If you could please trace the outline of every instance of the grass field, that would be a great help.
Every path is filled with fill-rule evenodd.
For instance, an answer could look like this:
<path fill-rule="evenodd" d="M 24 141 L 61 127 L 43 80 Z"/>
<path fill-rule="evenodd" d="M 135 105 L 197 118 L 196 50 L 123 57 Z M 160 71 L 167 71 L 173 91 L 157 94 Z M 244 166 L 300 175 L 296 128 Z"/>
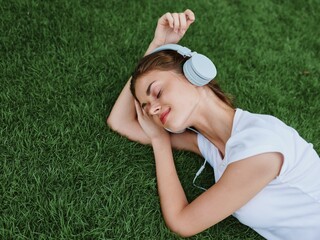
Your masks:
<path fill-rule="evenodd" d="M 236 106 L 254 112 L 272 114 L 297 129 L 306 140 L 313 143 L 316 150 L 320 152 L 319 101 L 320 81 L 320 1 L 280 1 L 276 0 L 254 1 L 208 1 L 172 1 L 60 0 L 43 1 L 29 0 L 2 0 L 0 6 L 0 113 L 1 119 L 0 140 L 0 239 L 181 239 L 166 229 L 160 210 L 156 187 L 155 170 L 151 148 L 131 142 L 108 129 L 105 120 L 122 88 L 138 60 L 143 54 L 152 39 L 157 20 L 165 12 L 182 11 L 189 7 L 196 13 L 196 21 L 180 43 L 208 56 L 217 64 L 219 85 L 236 98 Z M 190 239 L 261 239 L 253 230 L 241 225 L 234 217 L 229 218 Z M 192 186 L 192 179 L 203 161 L 199 157 L 189 153 L 178 151 L 174 153 L 180 178 L 190 201 L 202 192 Z M 213 182 L 212 172 L 208 168 L 198 181 L 205 185 Z"/>

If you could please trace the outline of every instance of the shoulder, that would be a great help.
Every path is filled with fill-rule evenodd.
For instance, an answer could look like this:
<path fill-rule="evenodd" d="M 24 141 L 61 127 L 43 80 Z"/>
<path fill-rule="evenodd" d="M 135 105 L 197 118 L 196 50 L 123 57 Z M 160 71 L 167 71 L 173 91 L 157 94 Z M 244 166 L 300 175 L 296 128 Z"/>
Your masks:
<path fill-rule="evenodd" d="M 288 126 L 283 122 L 279 119 L 271 115 L 266 114 L 262 114 L 252 113 L 241 109 L 237 109 L 236 114 L 234 120 L 233 132 L 236 133 L 240 132 L 247 129 L 256 128 L 272 130 L 285 129 L 289 129 L 290 127 Z"/>
<path fill-rule="evenodd" d="M 234 125 L 231 136 L 226 145 L 226 156 L 229 163 L 256 155 L 264 153 L 272 152 L 276 152 L 280 153 L 284 156 L 285 144 L 285 136 L 289 134 L 288 131 L 288 127 L 282 122 L 278 119 L 274 117 L 269 115 L 253 114 L 245 111 L 237 110 Z"/>

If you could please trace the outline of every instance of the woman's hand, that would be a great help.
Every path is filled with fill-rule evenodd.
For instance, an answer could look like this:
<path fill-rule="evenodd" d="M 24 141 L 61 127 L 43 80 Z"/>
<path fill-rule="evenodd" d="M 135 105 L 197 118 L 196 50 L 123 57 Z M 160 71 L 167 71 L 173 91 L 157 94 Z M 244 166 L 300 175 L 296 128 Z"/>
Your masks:
<path fill-rule="evenodd" d="M 170 141 L 169 134 L 163 127 L 157 125 L 154 121 L 151 115 L 150 117 L 143 109 L 142 110 L 138 102 L 135 99 L 135 108 L 137 113 L 138 121 L 140 125 L 148 137 L 150 138 L 151 142 L 151 143 L 156 140 L 159 139 L 168 138 L 169 142 Z"/>
<path fill-rule="evenodd" d="M 184 35 L 188 29 L 191 24 L 195 21 L 195 15 L 191 10 L 187 9 L 182 13 L 169 13 L 169 12 L 165 14 L 159 18 L 155 32 L 154 38 L 149 48 L 147 52 L 151 52 L 154 48 L 161 46 L 165 44 L 174 43 L 178 43 Z"/>

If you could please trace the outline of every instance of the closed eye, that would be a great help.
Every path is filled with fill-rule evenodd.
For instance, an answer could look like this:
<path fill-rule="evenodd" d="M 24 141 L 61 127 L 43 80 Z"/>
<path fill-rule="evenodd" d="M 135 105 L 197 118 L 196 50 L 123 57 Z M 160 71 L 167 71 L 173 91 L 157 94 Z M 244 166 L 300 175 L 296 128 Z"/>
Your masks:
<path fill-rule="evenodd" d="M 157 95 L 157 97 L 158 99 L 161 95 L 162 91 L 160 90 Z"/>

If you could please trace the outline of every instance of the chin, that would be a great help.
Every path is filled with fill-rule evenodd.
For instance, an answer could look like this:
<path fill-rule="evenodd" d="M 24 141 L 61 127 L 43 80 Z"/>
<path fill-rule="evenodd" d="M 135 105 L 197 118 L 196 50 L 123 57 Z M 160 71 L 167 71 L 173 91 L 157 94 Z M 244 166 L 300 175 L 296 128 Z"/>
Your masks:
<path fill-rule="evenodd" d="M 176 124 L 167 124 L 169 125 L 165 126 L 165 129 L 169 131 L 169 132 L 176 133 L 181 133 L 185 131 L 187 127 L 182 126 L 184 125 Z"/>
<path fill-rule="evenodd" d="M 172 133 L 177 134 L 185 132 L 186 129 L 180 130 L 179 131 L 170 129 L 171 128 L 165 128 L 167 131 Z"/>
<path fill-rule="evenodd" d="M 190 126 L 189 123 L 191 112 L 179 111 L 181 112 L 175 112 L 171 110 L 171 115 L 168 116 L 171 118 L 169 118 L 164 127 L 169 131 L 175 133 L 181 133 L 185 131 Z"/>

